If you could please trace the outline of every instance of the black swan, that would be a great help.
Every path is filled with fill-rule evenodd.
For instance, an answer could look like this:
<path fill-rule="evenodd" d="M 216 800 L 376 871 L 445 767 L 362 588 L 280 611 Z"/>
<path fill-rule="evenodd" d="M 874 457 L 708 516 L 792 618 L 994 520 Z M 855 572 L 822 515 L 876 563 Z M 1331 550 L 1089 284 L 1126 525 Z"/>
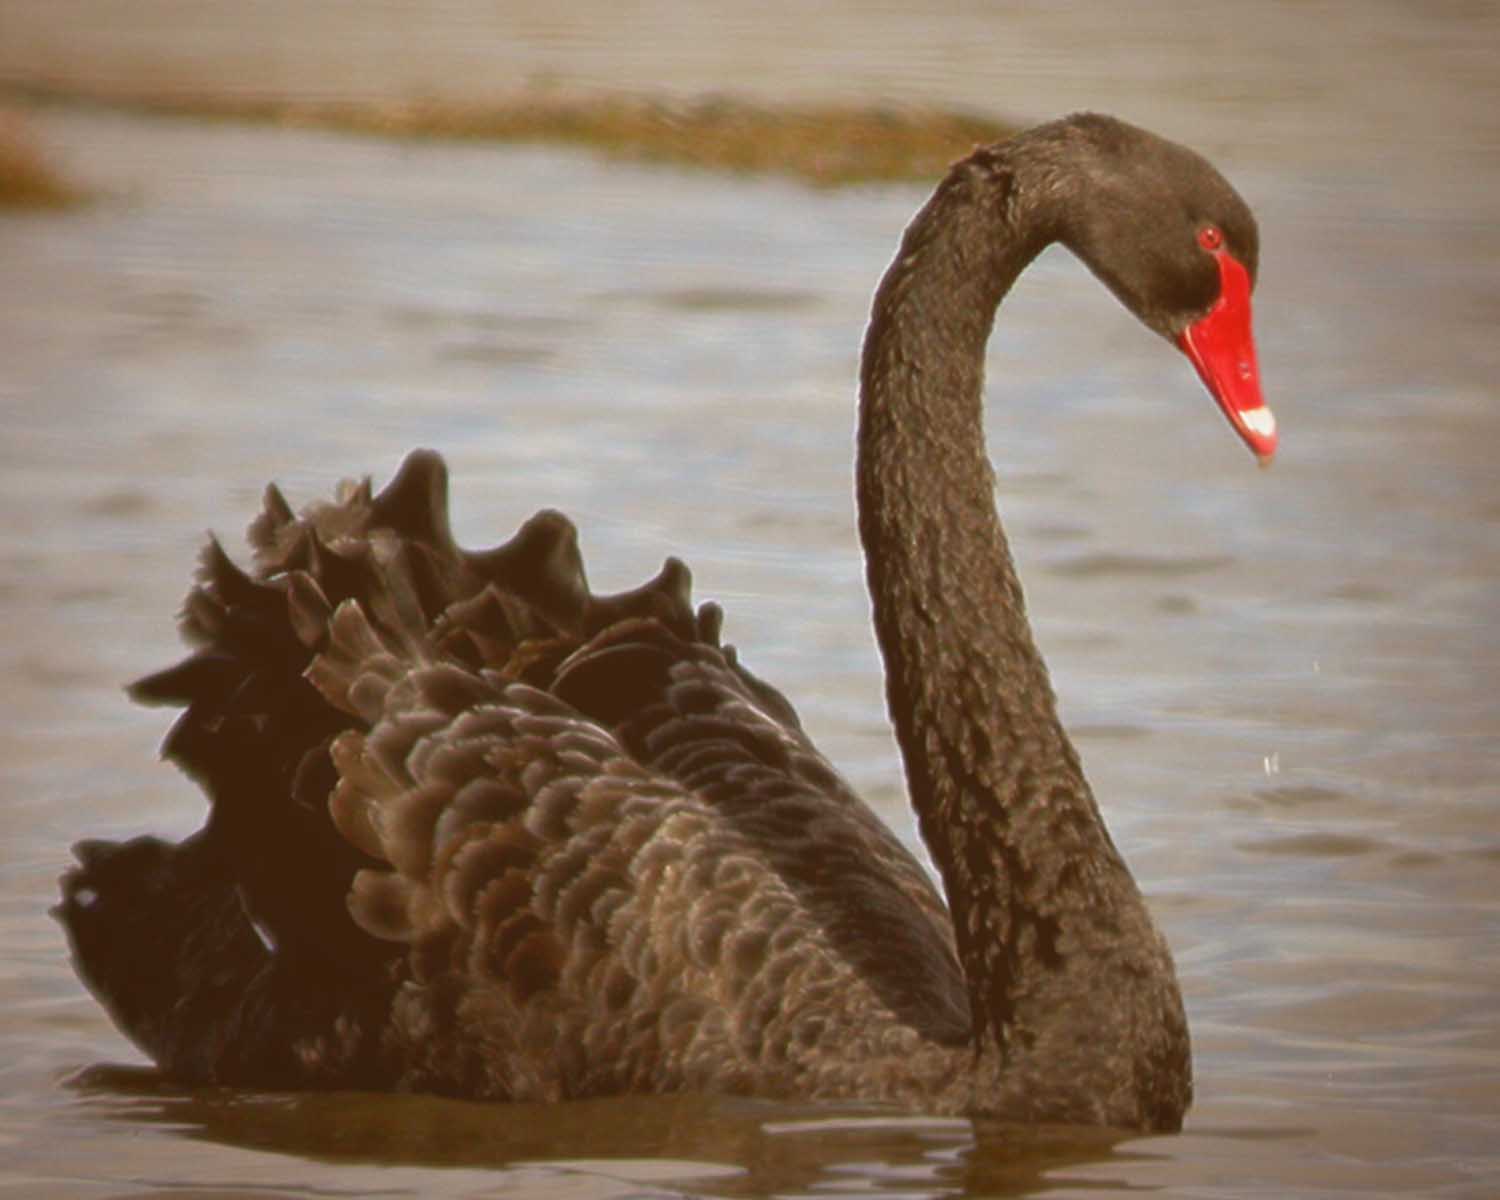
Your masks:
<path fill-rule="evenodd" d="M 718 607 L 691 608 L 688 569 L 674 560 L 638 590 L 604 597 L 588 590 L 571 523 L 544 510 L 495 550 L 466 552 L 449 535 L 444 462 L 419 450 L 377 495 L 366 481 L 296 515 L 273 486 L 250 530 L 256 570 L 245 574 L 211 540 L 181 620 L 191 657 L 132 686 L 136 701 L 185 706 L 163 748 L 210 797 L 206 826 L 184 841 L 81 842 L 59 908 L 79 973 L 124 1031 L 174 1079 L 253 1086 L 421 1089 L 467 1097 L 540 1101 L 625 1093 L 688 1091 L 886 1101 L 923 1111 L 1164 1130 L 1178 1129 L 1192 1092 L 1188 1030 L 1171 956 L 1104 824 L 1057 711 L 997 515 L 981 425 L 983 352 L 999 302 L 1027 263 L 1054 240 L 1071 248 L 1145 324 L 1185 350 L 1241 437 L 1263 461 L 1275 452 L 1275 423 L 1261 399 L 1249 318 L 1259 236 L 1250 210 L 1198 154 L 1114 119 L 1086 113 L 1041 126 L 957 162 L 913 221 L 877 292 L 862 356 L 856 498 L 888 698 L 915 812 L 947 895 L 810 744 L 791 705 L 721 644 Z"/>

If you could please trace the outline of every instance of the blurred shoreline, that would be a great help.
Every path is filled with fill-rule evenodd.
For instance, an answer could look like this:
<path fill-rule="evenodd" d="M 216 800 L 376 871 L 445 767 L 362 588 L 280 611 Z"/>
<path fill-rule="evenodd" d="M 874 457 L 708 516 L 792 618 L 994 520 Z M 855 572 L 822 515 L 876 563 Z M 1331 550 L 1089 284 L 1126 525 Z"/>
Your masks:
<path fill-rule="evenodd" d="M 71 207 L 86 200 L 86 193 L 74 185 L 54 163 L 50 154 L 34 133 L 23 109 L 6 103 L 0 93 L 0 211 L 57 210 Z"/>
<path fill-rule="evenodd" d="M 679 98 L 660 95 L 529 87 L 511 97 L 478 102 L 416 98 L 403 101 L 347 98 L 327 100 L 185 90 L 0 84 L 0 102 L 11 106 L 103 109 L 153 116 L 246 122 L 389 138 L 577 145 L 616 159 L 677 165 L 737 174 L 778 174 L 825 187 L 869 182 L 930 180 L 975 146 L 1007 137 L 1017 126 L 976 114 L 921 105 L 796 104 L 768 105 L 725 95 Z"/>

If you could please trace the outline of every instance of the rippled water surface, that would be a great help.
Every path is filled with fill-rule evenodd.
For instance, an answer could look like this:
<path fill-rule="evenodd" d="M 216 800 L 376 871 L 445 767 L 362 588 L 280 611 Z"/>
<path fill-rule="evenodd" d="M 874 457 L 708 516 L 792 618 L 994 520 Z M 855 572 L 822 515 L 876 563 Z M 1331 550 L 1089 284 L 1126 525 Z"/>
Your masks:
<path fill-rule="evenodd" d="M 1264 247 L 1257 316 L 1263 370 L 1285 441 L 1274 469 L 1256 471 L 1177 354 L 1143 331 L 1065 254 L 1044 255 L 1003 310 L 991 354 L 990 437 L 1003 510 L 1063 706 L 1110 824 L 1175 948 L 1195 1038 L 1198 1099 L 1181 1137 L 1149 1139 L 694 1098 L 506 1108 L 415 1098 L 187 1092 L 160 1083 L 79 986 L 46 909 L 75 837 L 194 829 L 202 809 L 193 787 L 153 759 L 166 716 L 127 706 L 119 686 L 177 653 L 172 619 L 205 528 L 235 543 L 268 478 L 307 501 L 350 473 L 388 474 L 412 444 L 450 456 L 461 536 L 489 544 L 542 504 L 577 518 L 595 586 L 625 587 L 681 554 L 751 664 L 792 695 L 821 745 L 900 832 L 913 838 L 884 716 L 849 499 L 853 375 L 869 294 L 925 188 L 835 190 L 620 165 L 547 149 L 392 144 L 300 132 L 52 110 L 35 128 L 102 200 L 73 214 L 0 218 L 0 940 L 0 1196 L 225 1196 L 1100 1195 L 1131 1187 L 1192 1196 L 1493 1195 L 1500 1191 L 1500 654 L 1494 622 L 1500 571 L 1500 290 L 1500 60 L 1492 5 L 1141 5 L 1136 29 L 1102 6 L 972 7 L 919 20 L 877 6 L 792 13 L 641 6 L 498 10 L 477 4 L 265 6 L 0 2 L 0 78 L 143 78 L 315 92 L 486 94 L 519 77 L 756 96 L 937 99 L 1028 120 L 1087 105 L 1113 110 L 1209 150 L 1259 211 Z"/>

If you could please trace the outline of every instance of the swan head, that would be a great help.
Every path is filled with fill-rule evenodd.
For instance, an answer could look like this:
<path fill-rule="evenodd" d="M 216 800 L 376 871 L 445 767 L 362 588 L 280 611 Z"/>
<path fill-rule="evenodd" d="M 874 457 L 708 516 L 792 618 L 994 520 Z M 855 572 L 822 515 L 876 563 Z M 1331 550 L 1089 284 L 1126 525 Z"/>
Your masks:
<path fill-rule="evenodd" d="M 1262 396 L 1252 325 L 1251 297 L 1258 269 L 1259 239 L 1255 219 L 1243 199 L 1212 165 L 1194 151 L 1113 118 L 1086 113 L 1055 124 L 1050 144 L 1062 147 L 1067 169 L 1051 175 L 1061 201 L 1059 239 L 1073 250 L 1139 320 L 1175 345 L 1188 357 L 1236 432 L 1263 464 L 1270 462 L 1277 445 L 1276 423 Z"/>

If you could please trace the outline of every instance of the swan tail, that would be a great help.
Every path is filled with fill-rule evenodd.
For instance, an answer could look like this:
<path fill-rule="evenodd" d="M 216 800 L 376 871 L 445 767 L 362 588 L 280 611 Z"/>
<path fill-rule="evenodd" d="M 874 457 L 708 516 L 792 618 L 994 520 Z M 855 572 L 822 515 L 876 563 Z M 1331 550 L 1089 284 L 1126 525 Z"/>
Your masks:
<path fill-rule="evenodd" d="M 77 865 L 62 877 L 63 900 L 53 911 L 65 926 L 78 975 L 112 1015 L 119 1028 L 173 1077 L 193 1083 L 232 1082 L 272 1086 L 292 1080 L 378 1086 L 387 1079 L 379 1051 L 381 1000 L 349 993 L 340 978 L 323 966 L 276 953 L 248 918 L 236 888 L 209 839 L 202 832 L 176 845 L 148 836 L 120 843 L 89 841 L 74 846 Z"/>
<path fill-rule="evenodd" d="M 197 1079 L 211 1076 L 214 1050 L 224 1040 L 201 1027 L 197 1014 L 233 1007 L 217 1001 L 215 994 L 240 991 L 262 966 L 267 952 L 233 899 L 232 887 L 215 878 L 201 835 L 178 846 L 147 836 L 123 843 L 81 842 L 73 849 L 79 864 L 62 878 L 63 899 L 54 912 L 68 930 L 76 970 L 126 1034 L 157 1061 L 186 1077 Z"/>

